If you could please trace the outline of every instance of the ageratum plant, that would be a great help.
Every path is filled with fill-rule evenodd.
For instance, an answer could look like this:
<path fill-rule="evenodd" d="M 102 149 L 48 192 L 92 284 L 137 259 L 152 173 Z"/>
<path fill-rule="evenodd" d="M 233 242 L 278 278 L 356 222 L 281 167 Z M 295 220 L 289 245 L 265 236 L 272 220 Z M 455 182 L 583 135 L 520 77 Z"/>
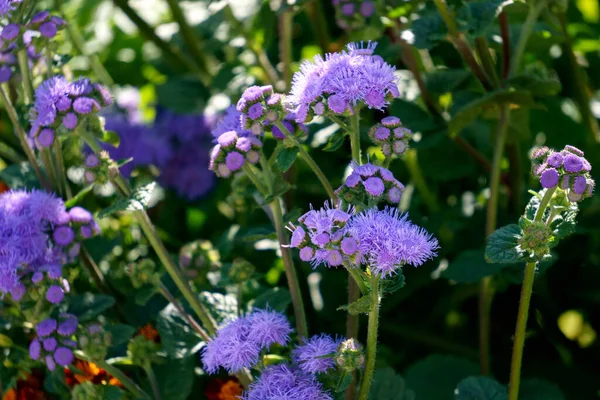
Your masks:
<path fill-rule="evenodd" d="M 600 61 L 593 33 L 600 22 L 593 4 L 550 0 L 398 1 L 355 0 L 315 1 L 128 2 L 0 0 L 0 199 L 0 343 L 1 351 L 0 396 L 4 400 L 32 399 L 257 400 L 486 400 L 588 399 L 596 396 L 597 225 L 594 169 L 600 135 L 592 69 Z"/>

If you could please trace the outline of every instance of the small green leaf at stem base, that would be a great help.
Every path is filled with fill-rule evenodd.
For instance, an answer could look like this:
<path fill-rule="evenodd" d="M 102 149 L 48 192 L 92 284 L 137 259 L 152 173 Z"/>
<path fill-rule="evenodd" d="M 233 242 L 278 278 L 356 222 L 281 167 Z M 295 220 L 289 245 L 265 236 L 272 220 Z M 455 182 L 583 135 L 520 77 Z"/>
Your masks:
<path fill-rule="evenodd" d="M 367 295 L 360 298 L 351 304 L 338 307 L 338 310 L 345 310 L 352 315 L 367 314 L 371 311 L 370 296 Z"/>

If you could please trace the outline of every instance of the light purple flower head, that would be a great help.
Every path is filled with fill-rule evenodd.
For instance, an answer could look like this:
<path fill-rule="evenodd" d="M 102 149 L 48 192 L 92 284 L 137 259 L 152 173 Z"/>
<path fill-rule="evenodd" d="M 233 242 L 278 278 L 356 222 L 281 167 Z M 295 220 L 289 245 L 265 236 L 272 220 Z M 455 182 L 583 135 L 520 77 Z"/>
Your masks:
<path fill-rule="evenodd" d="M 51 285 L 47 290 L 46 294 L 46 298 L 49 302 L 53 304 L 57 304 L 61 302 L 64 298 L 64 292 L 61 286 L 57 285 Z"/>
<path fill-rule="evenodd" d="M 3 40 L 8 41 L 12 41 L 16 39 L 19 35 L 21 29 L 20 25 L 14 23 L 10 23 L 3 28 L 1 36 Z"/>
<path fill-rule="evenodd" d="M 408 219 L 407 214 L 402 214 L 395 208 L 387 207 L 382 211 L 374 208 L 364 211 L 353 217 L 349 224 L 348 229 L 358 240 L 360 251 L 364 258 L 364 263 L 369 266 L 372 272 L 384 278 L 392 275 L 404 265 L 420 266 L 426 261 L 435 257 L 439 248 L 438 241 L 423 229 L 411 223 Z"/>
<path fill-rule="evenodd" d="M 249 322 L 250 328 L 249 334 L 251 339 L 260 347 L 269 349 L 271 345 L 277 344 L 284 345 L 289 341 L 289 336 L 292 332 L 292 329 L 287 319 L 283 314 L 269 310 L 256 310 L 247 316 Z"/>
<path fill-rule="evenodd" d="M 203 348 L 201 358 L 207 372 L 213 374 L 217 372 L 219 368 L 224 367 L 229 373 L 234 373 L 246 368 L 250 368 L 258 363 L 261 349 L 258 345 L 249 335 L 251 327 L 247 318 L 241 318 L 232 322 L 217 332 L 217 336 Z"/>
<path fill-rule="evenodd" d="M 57 322 L 55 319 L 49 318 L 44 320 L 37 324 L 36 329 L 37 335 L 40 337 L 45 337 L 50 335 L 56 330 L 57 326 Z"/>
<path fill-rule="evenodd" d="M 334 356 L 338 347 L 342 340 L 334 339 L 329 335 L 324 334 L 320 335 L 316 335 L 312 337 L 304 343 L 296 347 L 292 352 L 292 357 L 294 361 L 299 367 L 303 371 L 307 373 L 314 374 L 328 371 L 330 369 L 335 367 Z"/>
<path fill-rule="evenodd" d="M 43 82 L 36 90 L 33 111 L 37 117 L 33 122 L 34 125 L 42 127 L 44 126 L 48 126 L 54 123 L 57 115 L 56 103 L 64 97 L 68 95 L 70 88 L 69 82 L 62 76 L 55 76 Z"/>
<path fill-rule="evenodd" d="M 0 16 L 2 16 L 6 15 L 15 9 L 16 5 L 17 5 L 23 1 L 21 0 L 0 0 Z"/>
<path fill-rule="evenodd" d="M 265 368 L 259 379 L 250 385 L 247 392 L 242 397 L 243 400 L 324 400 L 333 400 L 333 398 L 322 386 L 313 375 L 309 374 L 285 364 L 279 364 Z"/>
<path fill-rule="evenodd" d="M 78 324 L 78 320 L 76 316 L 71 314 L 61 314 L 59 317 L 59 322 L 58 326 L 57 331 L 59 335 L 68 337 L 74 334 L 77 328 Z"/>
<path fill-rule="evenodd" d="M 394 178 L 393 174 L 386 168 L 367 163 L 362 165 L 353 164 L 353 171 L 347 178 L 344 184 L 336 190 L 336 194 L 343 204 L 350 204 L 363 207 L 363 208 L 370 207 L 380 202 L 387 202 L 393 204 L 398 203 L 405 188 L 403 184 Z"/>
<path fill-rule="evenodd" d="M 72 350 L 68 348 L 64 347 L 60 347 L 58 348 L 57 348 L 54 354 L 54 359 L 58 365 L 62 366 L 66 366 L 68 365 L 73 361 L 74 357 Z"/>

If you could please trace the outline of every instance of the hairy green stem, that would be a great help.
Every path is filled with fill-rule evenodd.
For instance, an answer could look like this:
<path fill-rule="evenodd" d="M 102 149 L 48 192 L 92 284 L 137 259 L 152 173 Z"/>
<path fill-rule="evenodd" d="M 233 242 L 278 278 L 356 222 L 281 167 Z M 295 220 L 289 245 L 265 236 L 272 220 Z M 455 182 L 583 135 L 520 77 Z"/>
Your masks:
<path fill-rule="evenodd" d="M 357 286 L 360 290 L 363 295 L 365 295 L 368 293 L 368 289 L 366 285 L 363 280 L 362 276 L 358 269 L 351 265 L 345 265 L 346 269 L 350 275 L 354 280 Z"/>
<path fill-rule="evenodd" d="M 305 310 L 299 283 L 287 237 L 285 231 L 280 197 L 276 197 L 269 205 L 273 216 L 273 220 L 281 250 L 287 279 L 290 292 L 296 320 L 296 327 L 298 334 L 298 339 L 308 338 L 308 331 Z M 263 154 L 261 154 L 260 160 L 263 172 L 266 179 L 269 194 L 273 194 L 273 179 L 270 167 Z"/>
<path fill-rule="evenodd" d="M 145 211 L 134 211 L 133 213 L 141 228 L 158 257 L 180 291 L 202 322 L 205 328 L 210 335 L 215 333 L 217 326 L 216 322 L 210 313 L 200 301 L 197 295 L 193 292 L 184 276 L 180 270 L 175 264 L 158 235 L 147 214 Z M 84 130 L 80 130 L 79 133 L 81 137 L 98 156 L 102 150 L 95 138 Z M 132 193 L 128 185 L 118 171 L 113 180 L 123 193 L 124 196 L 129 197 Z"/>
<path fill-rule="evenodd" d="M 349 126 L 338 117 L 335 115 L 331 113 L 327 113 L 327 118 L 333 121 L 341 127 L 345 131 L 349 133 L 351 131 L 351 127 Z"/>
<path fill-rule="evenodd" d="M 508 400 L 518 400 L 523 353 L 529 309 L 533 288 L 536 266 L 536 262 L 530 262 L 526 264 L 523 282 L 515 331 L 511 364 Z M 534 220 L 538 222 L 542 220 L 546 209 L 557 187 L 547 190 L 537 209 Z"/>
<path fill-rule="evenodd" d="M 162 400 L 162 398 L 159 387 L 158 382 L 151 365 L 147 365 L 144 369 L 151 386 L 154 398 L 154 400 Z"/>
<path fill-rule="evenodd" d="M 362 162 L 360 142 L 360 110 L 356 109 L 353 114 L 350 118 L 350 126 L 351 128 L 349 132 L 350 136 L 351 148 L 352 159 L 361 166 Z"/>
<path fill-rule="evenodd" d="M 259 176 L 254 172 L 251 166 L 246 163 L 245 163 L 242 168 L 243 170 L 262 195 L 266 197 L 268 193 L 268 189 L 265 186 L 261 181 Z"/>
<path fill-rule="evenodd" d="M 26 156 L 34 171 L 39 182 L 46 190 L 50 190 L 50 186 L 38 164 L 34 154 L 27 140 L 27 135 L 20 123 L 17 112 L 11 101 L 7 91 L 6 84 L 3 84 L 0 90 L 0 96 L 13 126 L 16 135 Z"/>
<path fill-rule="evenodd" d="M 380 288 L 380 279 L 376 274 L 372 274 L 371 279 L 370 308 L 368 320 L 367 349 L 366 347 L 366 363 L 358 398 L 360 400 L 368 400 L 369 392 L 375 368 L 376 355 L 379 318 Z"/>
<path fill-rule="evenodd" d="M 274 123 L 285 135 L 289 139 L 293 141 L 294 145 L 298 148 L 300 156 L 307 164 L 313 172 L 317 177 L 330 198 L 335 200 L 336 196 L 335 193 L 329 181 L 323 172 L 318 165 L 297 139 L 287 128 L 282 122 L 278 120 Z"/>
<path fill-rule="evenodd" d="M 24 91 L 24 101 L 26 105 L 33 103 L 34 97 L 34 90 L 32 82 L 31 75 L 28 62 L 28 56 L 26 50 L 22 50 L 18 52 L 18 57 L 20 72 L 21 72 Z"/>

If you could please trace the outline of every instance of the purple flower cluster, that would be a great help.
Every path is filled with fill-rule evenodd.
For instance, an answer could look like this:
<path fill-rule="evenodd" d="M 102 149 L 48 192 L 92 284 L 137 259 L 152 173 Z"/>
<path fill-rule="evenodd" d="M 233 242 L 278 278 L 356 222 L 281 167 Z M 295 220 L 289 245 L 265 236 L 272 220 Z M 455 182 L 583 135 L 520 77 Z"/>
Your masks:
<path fill-rule="evenodd" d="M 259 379 L 250 385 L 249 389 L 242 398 L 244 400 L 278 400 L 282 399 L 291 400 L 333 400 L 332 396 L 324 390 L 321 384 L 315 376 L 298 369 L 285 364 L 278 364 L 278 365 L 267 367 L 262 373 Z"/>
<path fill-rule="evenodd" d="M 17 4 L 21 3 L 23 1 L 21 0 L 0 0 L 0 16 L 4 16 L 8 14 L 14 10 Z"/>
<path fill-rule="evenodd" d="M 412 132 L 408 129 L 402 126 L 400 119 L 394 116 L 390 116 L 382 119 L 380 123 L 374 125 L 369 131 L 369 136 L 375 144 L 381 147 L 383 153 L 387 158 L 393 154 L 400 156 L 405 152 L 412 137 Z"/>
<path fill-rule="evenodd" d="M 547 189 L 558 187 L 568 192 L 567 196 L 570 201 L 575 202 L 592 196 L 595 185 L 595 182 L 590 175 L 591 165 L 584 157 L 584 152 L 573 146 L 567 145 L 562 151 L 558 152 L 552 150 L 544 146 L 535 149 L 532 155 L 533 174 L 540 179 L 541 186 Z"/>
<path fill-rule="evenodd" d="M 0 293 L 10 293 L 16 302 L 25 294 L 25 286 L 21 280 L 23 276 L 31 274 L 32 283 L 38 285 L 44 280 L 44 272 L 47 276 L 49 286 L 46 292 L 46 299 L 53 304 L 61 302 L 68 287 L 68 282 L 61 279 L 61 267 L 79 253 L 80 246 L 79 242 L 98 233 L 98 228 L 89 212 L 79 207 L 74 208 L 67 212 L 62 201 L 52 195 L 38 191 L 29 192 L 21 190 L 8 192 L 0 195 Z"/>
<path fill-rule="evenodd" d="M 292 357 L 294 361 L 302 371 L 312 374 L 326 372 L 330 369 L 335 368 L 335 364 L 334 357 L 338 348 L 342 341 L 341 339 L 334 339 L 330 336 L 325 334 L 320 334 L 312 337 L 304 343 L 296 347 L 292 352 Z"/>
<path fill-rule="evenodd" d="M 309 122 L 315 114 L 320 115 L 328 113 L 350 115 L 363 105 L 380 110 L 385 108 L 389 101 L 399 96 L 397 81 L 394 73 L 395 68 L 386 63 L 381 57 L 372 55 L 377 43 L 369 42 L 365 48 L 362 43 L 349 43 L 345 52 L 327 54 L 324 58 L 320 56 L 314 57 L 314 62 L 306 61 L 300 66 L 300 70 L 294 74 L 290 95 L 286 98 L 287 108 L 296 113 L 297 122 Z"/>
<path fill-rule="evenodd" d="M 267 310 L 259 310 L 233 321 L 218 331 L 217 336 L 204 347 L 202 354 L 202 361 L 207 372 L 216 373 L 221 366 L 231 373 L 237 372 L 245 368 L 249 368 L 257 364 L 262 350 L 276 344 L 285 345 L 288 341 L 292 328 L 283 314 Z"/>
<path fill-rule="evenodd" d="M 404 185 L 393 176 L 392 172 L 385 168 L 369 163 L 362 165 L 353 165 L 353 172 L 346 179 L 343 185 L 336 190 L 336 195 L 341 199 L 344 204 L 351 204 L 369 207 L 381 201 L 387 202 L 393 205 L 398 204 L 405 189 Z"/>
<path fill-rule="evenodd" d="M 241 128 L 248 131 L 257 136 L 264 132 L 264 126 L 270 124 L 283 118 L 284 112 L 281 94 L 273 93 L 273 88 L 270 84 L 266 86 L 252 86 L 246 89 L 239 100 L 236 106 L 236 110 L 241 113 L 240 120 Z"/>
<path fill-rule="evenodd" d="M 29 348 L 29 353 L 32 360 L 39 360 L 45 363 L 49 370 L 53 371 L 57 365 L 63 367 L 68 365 L 73 361 L 74 357 L 73 350 L 77 345 L 75 341 L 71 339 L 78 326 L 78 319 L 73 314 L 60 314 L 57 319 L 49 318 L 44 320 L 37 324 L 36 329 L 37 336 L 31 342 Z"/>
<path fill-rule="evenodd" d="M 60 29 L 66 28 L 66 21 L 59 17 L 55 16 L 51 16 L 50 11 L 41 11 L 33 16 L 28 25 L 28 27 L 39 31 L 40 35 L 48 39 L 51 39 L 55 37 Z"/>
<path fill-rule="evenodd" d="M 374 15 L 376 10 L 375 0 L 333 0 L 332 2 L 336 10 L 337 25 L 346 30 L 355 30 L 365 26 L 365 21 Z"/>
<path fill-rule="evenodd" d="M 407 215 L 399 212 L 396 208 L 386 207 L 384 211 L 373 208 L 356 215 L 349 221 L 347 229 L 358 241 L 358 248 L 365 264 L 369 266 L 371 272 L 385 278 L 395 274 L 398 269 L 407 264 L 417 267 L 437 255 L 438 241 L 422 228 L 415 225 L 410 222 Z"/>
<path fill-rule="evenodd" d="M 329 267 L 337 267 L 345 264 L 356 265 L 360 264 L 360 255 L 358 251 L 358 243 L 355 237 L 346 230 L 346 225 L 354 212 L 352 208 L 345 212 L 337 208 L 333 208 L 326 202 L 324 207 L 318 210 L 312 209 L 300 217 L 296 226 L 291 224 L 288 228 L 292 233 L 290 247 L 299 249 L 299 254 L 302 261 L 309 262 L 315 268 L 323 263 Z"/>
<path fill-rule="evenodd" d="M 58 129 L 72 130 L 76 128 L 80 119 L 92 113 L 99 111 L 104 107 L 111 105 L 113 101 L 110 92 L 100 84 L 94 84 L 87 78 L 72 82 L 67 81 L 63 76 L 56 76 L 45 81 L 36 89 L 34 105 L 32 111 L 33 117 L 30 135 L 38 148 L 49 148 L 53 143 Z"/>

